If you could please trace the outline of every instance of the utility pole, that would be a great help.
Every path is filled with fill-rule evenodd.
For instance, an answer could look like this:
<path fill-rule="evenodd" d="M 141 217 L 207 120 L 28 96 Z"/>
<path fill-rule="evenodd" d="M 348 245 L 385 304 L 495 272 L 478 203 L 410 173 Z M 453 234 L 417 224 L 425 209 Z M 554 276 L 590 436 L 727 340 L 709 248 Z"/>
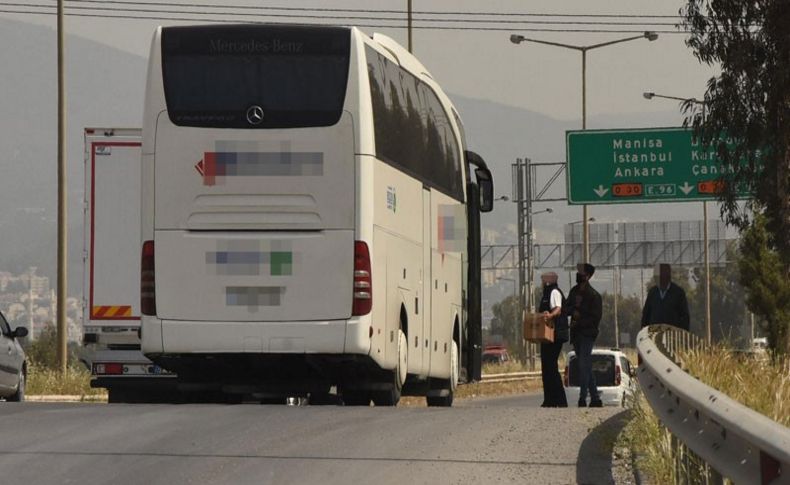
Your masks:
<path fill-rule="evenodd" d="M 412 35 L 412 0 L 407 0 L 407 14 L 408 36 L 408 50 L 410 53 L 413 52 Z"/>
<path fill-rule="evenodd" d="M 518 256 L 518 287 L 519 293 L 517 305 L 519 319 L 523 322 L 524 311 L 526 307 L 525 296 L 525 283 L 524 279 L 526 271 L 525 264 L 525 230 L 524 203 L 525 199 L 524 190 L 524 165 L 522 159 L 517 158 L 516 163 L 512 165 L 513 198 L 517 207 Z M 516 341 L 518 352 L 518 358 L 523 361 L 525 357 L 524 346 L 523 325 L 519 324 L 516 329 Z"/>
<path fill-rule="evenodd" d="M 58 190 L 57 275 L 57 353 L 60 372 L 65 375 L 67 367 L 67 336 L 66 313 L 67 285 L 67 177 L 66 162 L 66 125 L 64 59 L 64 9 L 63 0 L 57 0 L 57 55 L 58 99 Z"/>
<path fill-rule="evenodd" d="M 526 308 L 527 312 L 532 313 L 535 311 L 534 298 L 534 258 L 533 224 L 531 162 L 529 158 L 524 158 L 525 185 L 525 201 L 523 214 L 526 219 L 526 241 L 527 271 L 526 279 L 527 303 Z M 536 350 L 534 342 L 528 342 L 527 354 L 530 362 L 530 369 L 535 371 L 535 356 Z"/>
<path fill-rule="evenodd" d="M 29 335 L 30 341 L 34 341 L 35 339 L 33 312 L 33 298 L 32 281 L 35 270 L 33 267 L 29 267 L 28 294 L 28 313 Z"/>
<path fill-rule="evenodd" d="M 618 313 L 619 282 L 619 274 L 618 267 L 616 264 L 613 269 L 613 297 L 614 322 L 615 348 L 620 348 L 619 326 Z"/>

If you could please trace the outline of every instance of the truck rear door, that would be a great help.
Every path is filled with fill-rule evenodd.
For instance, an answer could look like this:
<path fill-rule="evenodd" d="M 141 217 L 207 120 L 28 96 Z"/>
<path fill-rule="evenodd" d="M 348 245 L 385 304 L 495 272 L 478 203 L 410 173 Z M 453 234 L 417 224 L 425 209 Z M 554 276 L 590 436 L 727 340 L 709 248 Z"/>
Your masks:
<path fill-rule="evenodd" d="M 140 251 L 141 129 L 87 128 L 85 132 L 85 237 L 84 324 L 87 330 L 110 337 L 115 336 L 137 341 L 140 315 Z"/>

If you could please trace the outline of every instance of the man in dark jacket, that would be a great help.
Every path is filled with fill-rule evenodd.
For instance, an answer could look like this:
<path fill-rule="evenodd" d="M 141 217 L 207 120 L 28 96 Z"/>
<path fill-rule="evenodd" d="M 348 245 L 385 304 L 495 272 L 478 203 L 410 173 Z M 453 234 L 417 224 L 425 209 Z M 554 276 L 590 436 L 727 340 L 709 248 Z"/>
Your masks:
<path fill-rule="evenodd" d="M 564 296 L 557 283 L 558 275 L 553 272 L 548 272 L 541 275 L 543 286 L 543 294 L 538 309 L 554 329 L 554 342 L 541 342 L 541 369 L 544 397 L 541 407 L 567 407 L 567 401 L 564 388 L 558 367 L 558 358 L 564 342 L 569 340 L 567 316 L 561 313 Z"/>
<path fill-rule="evenodd" d="M 643 309 L 641 323 L 642 327 L 652 324 L 669 324 L 688 331 L 690 318 L 688 304 L 685 292 L 681 287 L 671 282 L 671 268 L 669 264 L 661 264 L 659 268 L 659 285 L 650 289 L 646 298 Z"/>
<path fill-rule="evenodd" d="M 571 317 L 570 336 L 576 355 L 576 361 L 578 365 L 580 391 L 578 407 L 587 407 L 586 399 L 589 390 L 590 396 L 590 407 L 603 407 L 597 388 L 592 368 L 592 350 L 598 334 L 598 329 L 602 315 L 602 300 L 600 294 L 590 285 L 589 280 L 593 276 L 595 269 L 590 263 L 577 264 L 576 285 L 571 289 L 562 312 Z"/>

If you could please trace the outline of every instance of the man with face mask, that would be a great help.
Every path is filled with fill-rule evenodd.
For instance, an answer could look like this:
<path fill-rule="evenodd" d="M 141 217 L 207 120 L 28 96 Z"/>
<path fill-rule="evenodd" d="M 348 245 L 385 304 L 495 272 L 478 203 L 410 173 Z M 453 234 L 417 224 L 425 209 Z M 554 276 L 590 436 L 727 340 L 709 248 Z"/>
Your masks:
<path fill-rule="evenodd" d="M 602 300 L 600 294 L 588 283 L 596 270 L 590 263 L 577 264 L 576 285 L 571 289 L 562 312 L 571 317 L 570 330 L 570 337 L 575 351 L 579 374 L 580 393 L 578 407 L 587 407 L 586 399 L 589 390 L 590 396 L 590 407 L 602 407 L 602 402 L 598 393 L 594 375 L 592 369 L 592 350 L 598 334 L 598 329 L 602 314 Z"/>
<path fill-rule="evenodd" d="M 558 275 L 553 272 L 548 272 L 541 275 L 541 279 L 543 286 L 543 293 L 538 310 L 554 329 L 554 342 L 541 342 L 541 369 L 544 394 L 544 400 L 541 407 L 567 407 L 567 400 L 558 367 L 558 358 L 564 342 L 569 340 L 567 317 L 561 313 L 564 300 L 564 296 L 557 283 Z"/>
<path fill-rule="evenodd" d="M 671 268 L 669 264 L 659 264 L 659 285 L 650 289 L 646 298 L 643 309 L 641 323 L 642 327 L 652 324 L 669 324 L 688 331 L 690 319 L 687 298 L 683 289 L 671 281 Z"/>

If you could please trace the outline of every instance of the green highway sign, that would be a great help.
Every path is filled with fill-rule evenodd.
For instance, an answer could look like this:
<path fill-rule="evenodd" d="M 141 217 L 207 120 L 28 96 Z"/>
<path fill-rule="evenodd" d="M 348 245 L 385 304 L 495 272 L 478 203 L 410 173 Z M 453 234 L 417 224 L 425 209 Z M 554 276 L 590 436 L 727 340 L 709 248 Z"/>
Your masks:
<path fill-rule="evenodd" d="M 667 202 L 702 200 L 714 200 L 720 188 L 718 180 L 721 175 L 732 171 L 732 167 L 723 165 L 712 148 L 703 147 L 688 128 L 649 128 L 645 129 L 566 131 L 567 179 L 567 198 L 569 204 L 589 204 Z"/>

